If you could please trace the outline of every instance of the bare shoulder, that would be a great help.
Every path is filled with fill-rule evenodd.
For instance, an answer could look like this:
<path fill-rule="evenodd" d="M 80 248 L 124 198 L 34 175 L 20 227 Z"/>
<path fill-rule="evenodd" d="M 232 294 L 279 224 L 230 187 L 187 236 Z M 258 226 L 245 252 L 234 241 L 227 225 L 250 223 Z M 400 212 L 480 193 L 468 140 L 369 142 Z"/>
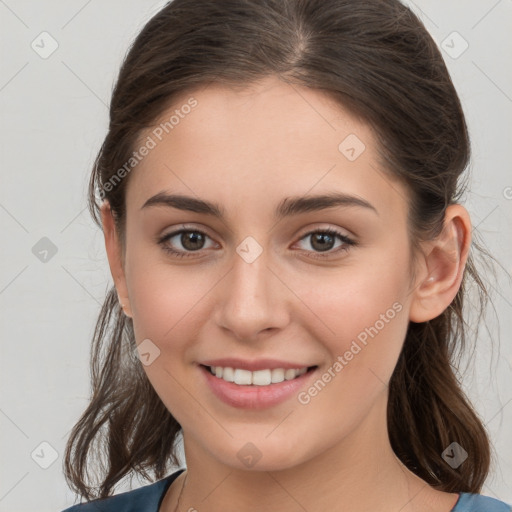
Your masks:
<path fill-rule="evenodd" d="M 430 502 L 427 504 L 432 508 L 425 509 L 425 512 L 451 512 L 454 508 L 456 504 L 459 499 L 459 494 L 436 490 L 437 489 L 430 488 L 429 492 L 430 494 Z"/>
<path fill-rule="evenodd" d="M 459 499 L 459 494 L 437 490 L 427 484 L 420 489 L 416 489 L 412 496 L 414 496 L 401 512 L 452 512 Z"/>

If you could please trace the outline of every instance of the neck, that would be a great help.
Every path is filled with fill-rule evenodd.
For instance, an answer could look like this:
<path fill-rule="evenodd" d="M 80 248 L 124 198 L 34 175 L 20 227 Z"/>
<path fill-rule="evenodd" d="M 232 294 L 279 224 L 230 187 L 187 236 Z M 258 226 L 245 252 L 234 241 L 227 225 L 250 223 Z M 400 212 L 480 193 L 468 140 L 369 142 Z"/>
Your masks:
<path fill-rule="evenodd" d="M 384 401 L 351 434 L 333 446 L 327 446 L 314 457 L 286 469 L 274 470 L 258 470 L 258 463 L 248 471 L 223 464 L 191 437 L 184 434 L 184 443 L 187 465 L 187 483 L 181 498 L 179 512 L 197 510 L 203 512 L 223 511 L 229 503 L 229 509 L 241 512 L 295 512 L 300 509 L 312 512 L 331 510 L 348 510 L 355 512 L 371 511 L 376 512 L 399 511 L 439 510 L 448 512 L 451 508 L 432 508 L 419 505 L 440 498 L 432 493 L 444 494 L 444 502 L 455 503 L 457 496 L 433 490 L 429 485 L 406 468 L 395 455 L 389 442 L 387 428 L 375 428 L 377 416 L 385 424 L 386 410 Z M 161 508 L 161 512 L 174 512 L 183 483 L 184 474 L 178 479 L 182 482 L 173 485 Z"/>

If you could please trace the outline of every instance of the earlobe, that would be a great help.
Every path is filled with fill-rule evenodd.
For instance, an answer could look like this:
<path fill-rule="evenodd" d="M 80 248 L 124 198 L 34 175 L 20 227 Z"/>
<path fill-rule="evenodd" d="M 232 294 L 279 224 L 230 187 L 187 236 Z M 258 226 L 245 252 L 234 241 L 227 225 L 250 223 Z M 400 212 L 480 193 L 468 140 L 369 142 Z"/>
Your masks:
<path fill-rule="evenodd" d="M 418 323 L 428 321 L 440 315 L 451 303 L 459 290 L 471 243 L 471 222 L 467 211 L 461 204 L 455 204 L 447 207 L 442 231 L 435 239 L 424 243 L 423 248 L 422 270 L 419 274 L 419 278 L 412 293 L 412 298 L 409 316 L 410 321 Z"/>
<path fill-rule="evenodd" d="M 111 272 L 117 292 L 119 302 L 126 316 L 132 317 L 132 314 L 127 290 L 125 274 L 122 261 L 121 247 L 110 205 L 106 199 L 101 206 L 101 217 L 107 255 Z"/>

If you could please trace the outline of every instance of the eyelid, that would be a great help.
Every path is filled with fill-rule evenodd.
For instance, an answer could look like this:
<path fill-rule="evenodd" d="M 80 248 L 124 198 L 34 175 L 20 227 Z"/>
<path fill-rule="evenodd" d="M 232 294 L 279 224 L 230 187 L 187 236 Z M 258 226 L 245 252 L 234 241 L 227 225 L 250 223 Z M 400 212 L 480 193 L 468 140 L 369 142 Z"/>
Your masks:
<path fill-rule="evenodd" d="M 164 250 L 171 253 L 178 254 L 189 254 L 193 256 L 194 252 L 201 253 L 206 249 L 200 249 L 197 251 L 183 251 L 181 250 L 177 251 L 165 246 L 165 243 L 170 239 L 185 232 L 196 232 L 206 236 L 211 240 L 217 245 L 218 245 L 214 238 L 209 234 L 207 229 L 201 227 L 191 226 L 183 224 L 178 227 L 176 227 L 163 234 L 156 237 L 156 243 L 163 246 Z"/>
<path fill-rule="evenodd" d="M 297 234 L 298 239 L 302 239 L 305 236 L 309 234 L 321 231 L 321 232 L 328 231 L 334 231 L 347 238 L 349 238 L 355 241 L 357 237 L 355 234 L 345 228 L 340 227 L 327 224 L 321 224 L 319 225 L 317 224 L 312 227 L 310 225 L 306 228 L 300 230 L 298 236 Z"/>
<path fill-rule="evenodd" d="M 342 231 L 347 231 L 342 228 L 329 226 L 318 226 L 314 227 L 305 228 L 300 235 L 297 235 L 297 241 L 292 245 L 295 245 L 304 239 L 316 233 L 326 233 L 342 241 L 342 246 L 322 252 L 303 250 L 298 250 L 312 255 L 314 259 L 333 258 L 352 247 L 359 245 L 357 239 L 351 234 L 346 234 Z M 194 253 L 202 254 L 206 249 L 199 249 L 196 251 L 187 251 L 171 249 L 170 247 L 165 245 L 168 240 L 185 232 L 197 232 L 204 235 L 218 245 L 214 238 L 208 233 L 206 229 L 184 224 L 181 225 L 160 236 L 156 240 L 157 244 L 161 245 L 164 251 L 178 257 L 194 257 Z"/>
<path fill-rule="evenodd" d="M 298 250 L 308 254 L 310 258 L 321 260 L 327 260 L 336 258 L 353 247 L 357 247 L 360 243 L 351 235 L 347 235 L 339 228 L 334 228 L 330 226 L 326 227 L 320 227 L 306 229 L 308 230 L 300 235 L 294 245 L 311 236 L 317 233 L 325 234 L 326 233 L 336 239 L 336 238 L 342 242 L 340 246 L 323 251 L 320 252 L 307 250 Z"/>
<path fill-rule="evenodd" d="M 213 236 L 210 234 L 208 229 L 203 227 L 199 227 L 194 225 L 180 224 L 181 225 L 175 226 L 167 231 L 163 234 L 158 236 L 157 239 L 167 238 L 172 235 L 176 235 L 182 232 L 191 231 L 196 231 L 202 233 L 206 235 L 213 240 Z"/>
<path fill-rule="evenodd" d="M 318 225 L 312 228 L 311 226 L 301 229 L 298 234 L 295 235 L 299 240 L 312 233 L 324 230 L 327 231 L 334 231 L 339 232 L 339 234 L 356 241 L 357 238 L 355 234 L 345 228 L 329 225 Z M 173 228 L 166 233 L 157 237 L 157 240 L 173 235 L 179 234 L 182 231 L 197 231 L 202 233 L 213 239 L 215 238 L 209 233 L 208 228 L 198 227 L 194 225 L 181 224 Z"/>

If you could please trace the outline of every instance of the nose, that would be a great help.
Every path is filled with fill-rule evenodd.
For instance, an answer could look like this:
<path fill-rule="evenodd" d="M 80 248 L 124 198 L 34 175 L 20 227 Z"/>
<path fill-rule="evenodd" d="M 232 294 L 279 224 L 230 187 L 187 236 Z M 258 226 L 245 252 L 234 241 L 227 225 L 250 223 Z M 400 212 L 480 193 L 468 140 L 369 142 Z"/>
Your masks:
<path fill-rule="evenodd" d="M 265 248 L 258 258 L 249 263 L 236 253 L 233 259 L 233 266 L 223 280 L 218 292 L 214 317 L 217 324 L 220 328 L 227 330 L 240 341 L 256 341 L 265 333 L 276 332 L 286 326 L 289 321 L 289 309 L 291 298 L 293 294 L 277 276 L 278 271 L 272 268 L 272 263 L 267 256 L 269 251 Z"/>

